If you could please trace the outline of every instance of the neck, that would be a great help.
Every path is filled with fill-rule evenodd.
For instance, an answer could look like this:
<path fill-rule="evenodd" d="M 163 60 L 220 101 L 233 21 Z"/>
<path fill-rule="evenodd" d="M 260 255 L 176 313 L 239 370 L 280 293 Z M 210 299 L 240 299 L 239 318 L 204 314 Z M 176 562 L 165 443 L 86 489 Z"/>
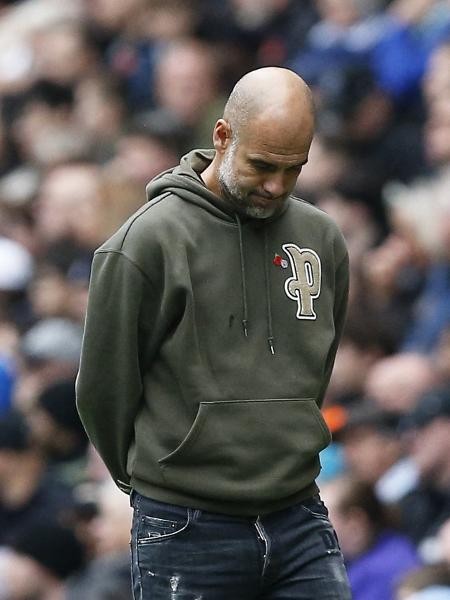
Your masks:
<path fill-rule="evenodd" d="M 218 180 L 218 168 L 216 162 L 217 162 L 215 157 L 212 162 L 208 166 L 201 174 L 202 179 L 208 189 L 217 196 L 221 197 L 221 192 Z"/>

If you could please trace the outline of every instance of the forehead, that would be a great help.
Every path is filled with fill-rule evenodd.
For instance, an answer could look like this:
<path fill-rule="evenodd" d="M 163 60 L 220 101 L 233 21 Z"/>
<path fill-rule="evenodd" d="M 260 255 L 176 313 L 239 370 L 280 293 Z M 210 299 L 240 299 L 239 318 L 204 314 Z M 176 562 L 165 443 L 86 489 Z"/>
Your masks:
<path fill-rule="evenodd" d="M 253 159 L 259 159 L 279 164 L 296 164 L 307 160 L 312 138 L 312 124 L 307 122 L 295 122 L 287 119 L 277 122 L 263 117 L 251 120 L 239 140 L 238 148 L 241 154 Z"/>

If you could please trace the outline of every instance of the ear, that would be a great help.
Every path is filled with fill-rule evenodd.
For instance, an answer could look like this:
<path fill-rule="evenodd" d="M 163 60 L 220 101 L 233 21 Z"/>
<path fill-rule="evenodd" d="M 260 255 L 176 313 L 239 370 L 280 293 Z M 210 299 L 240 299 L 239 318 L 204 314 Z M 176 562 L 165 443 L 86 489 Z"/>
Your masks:
<path fill-rule="evenodd" d="M 213 141 L 214 147 L 217 153 L 223 154 L 230 144 L 231 142 L 231 128 L 228 122 L 224 119 L 219 119 L 216 123 L 213 132 Z"/>

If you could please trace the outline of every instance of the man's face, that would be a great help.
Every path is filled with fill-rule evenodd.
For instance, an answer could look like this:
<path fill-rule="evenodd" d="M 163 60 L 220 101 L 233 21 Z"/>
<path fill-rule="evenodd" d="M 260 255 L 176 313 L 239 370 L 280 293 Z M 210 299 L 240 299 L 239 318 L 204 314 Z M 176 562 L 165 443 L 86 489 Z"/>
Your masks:
<path fill-rule="evenodd" d="M 344 457 L 347 464 L 353 474 L 360 480 L 375 484 L 380 477 L 400 458 L 401 448 L 401 442 L 395 435 L 383 432 L 370 425 L 355 426 L 355 427 L 344 434 L 342 442 Z"/>
<path fill-rule="evenodd" d="M 264 127 L 255 127 L 254 130 L 258 129 L 258 135 L 247 132 L 241 139 L 235 136 L 230 145 L 225 151 L 219 169 L 218 179 L 223 197 L 228 200 L 238 212 L 253 218 L 264 219 L 280 212 L 286 200 L 294 188 L 302 167 L 306 163 L 310 144 L 310 134 L 305 135 L 303 140 L 297 138 L 293 141 L 283 139 L 283 132 L 272 133 L 264 131 Z"/>

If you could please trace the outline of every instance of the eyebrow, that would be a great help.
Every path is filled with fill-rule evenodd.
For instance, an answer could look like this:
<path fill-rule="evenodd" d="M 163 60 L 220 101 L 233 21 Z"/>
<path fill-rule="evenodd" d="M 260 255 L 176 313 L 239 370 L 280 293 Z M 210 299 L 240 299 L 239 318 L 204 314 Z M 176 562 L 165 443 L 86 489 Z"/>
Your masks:
<path fill-rule="evenodd" d="M 277 164 L 269 162 L 263 159 L 249 157 L 249 162 L 255 165 L 261 166 L 269 168 L 277 168 Z M 303 166 L 308 162 L 308 159 L 304 159 L 306 160 L 296 163 L 286 168 L 290 169 L 300 168 Z"/>

